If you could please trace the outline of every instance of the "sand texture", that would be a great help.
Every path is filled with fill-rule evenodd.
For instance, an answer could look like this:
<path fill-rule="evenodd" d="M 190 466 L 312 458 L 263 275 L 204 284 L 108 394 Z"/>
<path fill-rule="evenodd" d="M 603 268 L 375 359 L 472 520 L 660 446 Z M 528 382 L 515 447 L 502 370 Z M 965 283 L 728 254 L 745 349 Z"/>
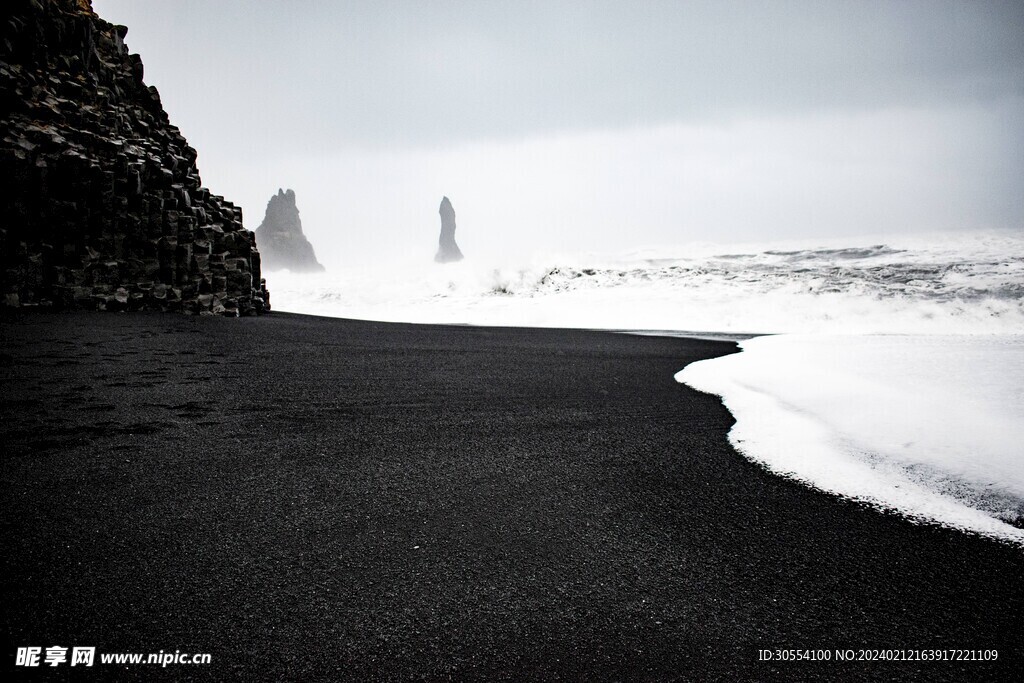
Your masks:
<path fill-rule="evenodd" d="M 733 420 L 717 399 L 676 383 L 672 375 L 690 362 L 735 351 L 734 343 L 576 331 L 426 326 L 358 322 L 280 314 L 237 320 L 164 314 L 26 313 L 2 320 L 2 527 L 3 653 L 10 667 L 17 645 L 94 645 L 102 652 L 212 652 L 211 666 L 94 671 L 107 677 L 224 680 L 508 679 L 679 680 L 791 678 L 997 680 L 1022 663 L 1024 553 L 996 542 L 887 515 L 768 474 L 736 453 L 725 439 Z M 990 663 L 765 664 L 756 660 L 760 648 L 999 648 L 1000 660 Z"/>

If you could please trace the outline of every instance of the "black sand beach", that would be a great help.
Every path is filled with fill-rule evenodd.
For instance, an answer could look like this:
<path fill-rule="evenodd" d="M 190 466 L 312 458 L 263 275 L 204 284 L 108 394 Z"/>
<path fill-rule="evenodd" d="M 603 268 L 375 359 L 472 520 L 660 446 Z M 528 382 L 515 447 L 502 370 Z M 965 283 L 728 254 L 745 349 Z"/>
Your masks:
<path fill-rule="evenodd" d="M 733 420 L 717 399 L 677 384 L 672 375 L 688 363 L 734 351 L 732 343 L 577 331 L 397 325 L 276 314 L 237 320 L 157 314 L 25 314 L 3 320 L 0 372 L 3 456 L 3 655 L 10 671 L 18 646 L 95 645 L 99 652 L 211 652 L 210 666 L 95 666 L 82 678 L 302 680 L 430 679 L 587 680 L 827 679 L 1006 680 L 1024 668 L 1024 551 L 958 532 L 915 524 L 772 477 L 734 452 L 725 436 Z M 759 663 L 758 649 L 998 648 L 998 662 Z M 17 669 L 32 680 L 50 679 L 54 671 Z"/>

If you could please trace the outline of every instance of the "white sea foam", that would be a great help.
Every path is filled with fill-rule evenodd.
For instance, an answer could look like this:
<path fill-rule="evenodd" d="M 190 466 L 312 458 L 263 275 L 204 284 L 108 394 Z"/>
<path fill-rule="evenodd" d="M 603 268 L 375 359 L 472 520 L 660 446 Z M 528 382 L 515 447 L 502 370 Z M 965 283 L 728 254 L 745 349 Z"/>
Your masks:
<path fill-rule="evenodd" d="M 271 274 L 270 283 L 275 309 L 330 316 L 429 323 L 576 327 L 673 332 L 782 333 L 744 341 L 743 353 L 690 365 L 677 376 L 679 380 L 721 396 L 738 421 L 729 437 L 741 452 L 772 470 L 826 490 L 899 511 L 915 519 L 932 520 L 1024 545 L 1024 531 L 1008 524 L 1024 517 L 1024 234 L 971 234 L 891 241 L 875 240 L 850 243 L 723 246 L 706 245 L 644 250 L 630 255 L 538 258 L 527 264 L 465 262 L 440 266 L 430 262 L 366 267 L 314 276 Z"/>
<path fill-rule="evenodd" d="M 1024 545 L 1024 530 L 1006 523 L 1024 521 L 1024 335 L 956 336 L 896 335 L 785 335 L 760 337 L 741 342 L 742 353 L 692 364 L 676 375 L 678 380 L 701 390 L 720 395 L 737 421 L 729 436 L 736 449 L 775 472 L 796 478 L 819 488 L 895 510 L 913 517 L 982 533 Z"/>

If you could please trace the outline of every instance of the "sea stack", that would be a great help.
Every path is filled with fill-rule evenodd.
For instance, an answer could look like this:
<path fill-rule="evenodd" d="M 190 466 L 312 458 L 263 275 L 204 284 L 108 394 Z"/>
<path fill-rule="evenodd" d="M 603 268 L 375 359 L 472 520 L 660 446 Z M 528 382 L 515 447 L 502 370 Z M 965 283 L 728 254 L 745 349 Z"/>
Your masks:
<path fill-rule="evenodd" d="M 89 0 L 7 0 L 0 28 L 0 288 L 4 305 L 121 310 L 153 309 L 234 316 L 259 313 L 269 308 L 269 297 L 261 280 L 260 257 L 252 233 L 243 227 L 241 209 L 202 186 L 196 165 L 197 153 L 169 120 L 156 89 L 144 83 L 142 59 L 125 47 L 126 27 L 109 24 L 93 12 Z"/>
<path fill-rule="evenodd" d="M 439 240 L 439 249 L 435 257 L 435 261 L 443 263 L 463 260 L 463 255 L 455 241 L 454 235 L 456 228 L 455 211 L 449 199 L 446 195 L 441 201 L 439 212 L 441 219 L 441 230 Z"/>
<path fill-rule="evenodd" d="M 256 231 L 256 239 L 260 245 L 264 267 L 268 270 L 279 270 L 286 269 L 292 272 L 320 272 L 325 269 L 317 260 L 312 246 L 303 233 L 294 191 L 290 189 L 286 191 L 279 189 L 278 193 L 272 197 L 268 203 L 264 219 Z"/>

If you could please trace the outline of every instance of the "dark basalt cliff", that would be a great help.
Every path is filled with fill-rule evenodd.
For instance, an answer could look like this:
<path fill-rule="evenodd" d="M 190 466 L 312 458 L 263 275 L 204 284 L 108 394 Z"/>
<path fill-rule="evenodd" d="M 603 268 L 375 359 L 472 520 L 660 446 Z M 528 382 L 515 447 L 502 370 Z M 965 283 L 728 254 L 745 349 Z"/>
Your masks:
<path fill-rule="evenodd" d="M 251 314 L 269 310 L 269 298 L 260 275 L 260 257 L 253 232 L 243 228 L 241 209 L 202 187 L 196 164 L 197 153 L 168 119 L 155 88 L 144 85 L 141 57 L 129 54 L 123 40 L 128 29 L 105 22 L 93 13 L 89 0 L 5 0 L 0 23 L 0 278 L 4 303 L 14 306 L 35 304 L 112 310 L 161 309 L 198 313 Z"/>
<path fill-rule="evenodd" d="M 272 197 L 268 203 L 264 219 L 256 231 L 256 236 L 261 248 L 264 264 L 267 270 L 287 269 L 292 272 L 319 272 L 325 269 L 317 260 L 312 246 L 303 233 L 294 191 L 290 189 L 286 191 L 279 189 L 278 193 Z"/>
<path fill-rule="evenodd" d="M 456 242 L 454 236 L 456 228 L 455 211 L 449 199 L 445 196 L 440 204 L 439 211 L 441 222 L 441 230 L 439 238 L 439 248 L 434 260 L 442 263 L 463 260 L 463 255 Z"/>

